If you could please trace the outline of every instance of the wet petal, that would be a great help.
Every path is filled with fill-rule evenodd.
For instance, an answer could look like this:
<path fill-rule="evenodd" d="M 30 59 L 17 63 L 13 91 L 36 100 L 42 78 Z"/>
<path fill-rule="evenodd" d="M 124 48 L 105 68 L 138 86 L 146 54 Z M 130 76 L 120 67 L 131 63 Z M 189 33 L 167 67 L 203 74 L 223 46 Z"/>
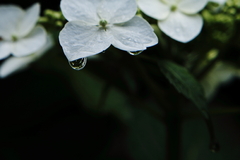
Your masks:
<path fill-rule="evenodd" d="M 178 41 L 185 43 L 192 40 L 193 39 L 199 34 L 203 25 L 203 20 L 201 16 L 197 14 L 193 15 L 187 15 L 177 11 L 172 13 L 171 13 L 167 19 L 162 21 L 159 21 L 158 24 L 161 30 L 166 34 L 172 38 Z"/>
<path fill-rule="evenodd" d="M 208 0 L 181 0 L 178 5 L 179 10 L 180 10 L 185 13 L 189 14 L 193 14 L 197 13 L 203 9 L 206 5 L 208 2 Z"/>
<path fill-rule="evenodd" d="M 35 3 L 35 4 L 28 8 L 26 11 L 25 15 L 21 21 L 18 29 L 18 36 L 21 37 L 22 37 L 28 34 L 34 27 L 39 17 L 40 11 L 40 7 L 39 3 Z"/>
<path fill-rule="evenodd" d="M 136 0 L 103 0 L 100 4 L 98 8 L 98 13 L 101 19 L 103 19 L 110 22 L 111 23 L 120 23 L 125 22 L 131 19 L 135 16 L 137 9 L 137 5 L 135 1 Z"/>
<path fill-rule="evenodd" d="M 9 42 L 1 41 L 0 44 L 0 60 L 5 58 L 8 57 L 11 53 L 13 46 L 11 42 Z"/>
<path fill-rule="evenodd" d="M 65 18 L 69 21 L 82 21 L 86 23 L 93 24 L 98 24 L 99 22 L 99 18 L 97 14 L 97 7 L 100 2 L 99 0 L 62 0 L 60 6 L 63 14 Z"/>
<path fill-rule="evenodd" d="M 99 53 L 103 51 L 108 48 L 111 44 L 111 37 L 108 32 L 110 32 L 108 30 L 100 29 L 99 27 L 92 25 L 87 25 L 82 23 L 78 21 L 71 21 L 73 22 L 68 22 L 60 33 L 59 38 L 60 43 L 66 56 L 69 61 L 72 61 L 77 59 L 94 55 Z"/>
<path fill-rule="evenodd" d="M 115 25 L 111 28 L 111 32 L 113 36 L 113 40 L 112 44 L 113 46 L 122 50 L 129 51 L 134 51 L 145 50 L 146 48 L 147 47 L 152 46 L 158 43 L 158 39 L 150 25 L 143 18 L 136 16 L 134 18 L 127 22 L 122 25 Z"/>
<path fill-rule="evenodd" d="M 12 54 L 15 56 L 19 57 L 20 56 L 25 56 L 33 53 L 42 48 L 43 46 L 46 42 L 46 32 L 44 28 L 40 26 L 36 26 L 31 33 L 25 37 L 21 39 L 20 39 L 14 43 L 14 49 Z"/>
<path fill-rule="evenodd" d="M 170 6 L 169 6 L 165 4 L 159 0 L 137 0 L 138 5 L 141 10 L 147 15 L 155 19 L 162 20 L 164 19 L 169 15 L 170 11 Z"/>
<path fill-rule="evenodd" d="M 10 40 L 13 35 L 17 33 L 17 27 L 19 24 L 19 23 L 24 15 L 24 12 L 20 7 L 11 5 L 1 5 L 0 8 L 0 37 L 1 37 L 5 40 Z"/>

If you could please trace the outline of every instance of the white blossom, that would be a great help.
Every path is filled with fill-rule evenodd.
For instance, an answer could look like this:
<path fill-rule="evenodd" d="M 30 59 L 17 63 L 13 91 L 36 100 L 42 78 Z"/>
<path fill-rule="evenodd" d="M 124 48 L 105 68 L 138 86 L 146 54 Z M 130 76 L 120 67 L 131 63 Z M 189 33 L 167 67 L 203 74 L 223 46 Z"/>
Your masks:
<path fill-rule="evenodd" d="M 209 0 L 137 0 L 138 5 L 141 10 L 147 15 L 153 18 L 158 20 L 158 25 L 161 30 L 167 35 L 172 38 L 180 42 L 181 42 L 185 43 L 190 41 L 196 37 L 200 32 L 202 28 L 203 24 L 203 20 L 202 17 L 197 13 L 200 11 L 204 8 L 208 1 Z"/>
<path fill-rule="evenodd" d="M 91 56 L 99 53 L 107 49 L 111 45 L 119 49 L 126 51 L 137 51 L 144 50 L 148 47 L 157 44 L 158 40 L 150 25 L 142 17 L 135 16 L 137 9 L 137 5 L 135 0 L 74 0 L 62 0 L 60 6 L 63 14 L 68 21 L 63 29 L 60 33 L 59 38 L 60 43 L 66 56 L 69 61 L 71 61 L 85 57 Z"/>
<path fill-rule="evenodd" d="M 18 57 L 13 57 L 15 56 L 10 57 L 4 61 L 0 67 L 0 78 L 5 78 L 12 74 L 23 70 L 27 68 L 30 64 L 38 59 L 52 47 L 54 43 L 53 44 L 53 39 L 50 35 L 49 37 L 48 35 L 47 40 L 43 47 L 41 47 L 41 49 L 37 51 L 36 52 L 26 56 Z"/>
<path fill-rule="evenodd" d="M 40 4 L 36 3 L 33 5 L 25 11 L 19 7 L 14 5 L 0 5 L 0 59 L 3 59 L 7 57 L 11 54 L 18 57 L 23 56 L 29 55 L 38 50 L 45 44 L 46 40 L 46 32 L 43 27 L 39 26 L 36 26 L 36 23 L 39 17 L 40 11 Z"/>

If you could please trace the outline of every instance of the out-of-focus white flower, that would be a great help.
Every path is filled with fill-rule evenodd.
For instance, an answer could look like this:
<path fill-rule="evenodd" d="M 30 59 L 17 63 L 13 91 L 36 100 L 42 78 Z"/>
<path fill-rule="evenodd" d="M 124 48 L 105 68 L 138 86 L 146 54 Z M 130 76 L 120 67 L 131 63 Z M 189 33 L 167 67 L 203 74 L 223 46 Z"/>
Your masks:
<path fill-rule="evenodd" d="M 26 69 L 28 66 L 30 64 L 38 59 L 53 46 L 54 43 L 52 38 L 51 36 L 47 36 L 47 40 L 43 47 L 39 50 L 34 53 L 31 54 L 26 56 L 18 57 L 11 57 L 5 60 L 0 67 L 0 78 L 5 78 L 10 75 L 19 71 Z"/>
<path fill-rule="evenodd" d="M 158 40 L 150 25 L 142 17 L 135 16 L 137 9 L 137 5 L 135 0 L 67 0 L 62 0 L 60 5 L 64 16 L 69 21 L 60 33 L 59 38 L 60 43 L 66 56 L 69 61 L 71 61 L 85 57 L 91 56 L 99 53 L 107 49 L 111 45 L 119 49 L 126 51 L 137 51 L 144 50 L 148 47 L 157 44 Z"/>
<path fill-rule="evenodd" d="M 158 20 L 158 25 L 161 30 L 167 35 L 172 38 L 180 42 L 181 42 L 185 43 L 190 41 L 196 37 L 200 32 L 202 28 L 203 24 L 203 20 L 201 16 L 197 13 L 202 10 L 205 6 L 207 4 L 208 0 L 137 0 L 138 5 L 141 10 L 147 15 L 153 18 Z"/>
<path fill-rule="evenodd" d="M 25 11 L 20 8 L 20 7 L 13 5 L 0 5 L 0 59 L 3 59 L 7 57 L 11 54 L 16 57 L 25 56 L 37 51 L 38 50 L 45 44 L 46 40 L 46 32 L 44 28 L 40 26 L 35 26 L 40 14 L 40 4 L 36 3 L 33 5 Z"/>

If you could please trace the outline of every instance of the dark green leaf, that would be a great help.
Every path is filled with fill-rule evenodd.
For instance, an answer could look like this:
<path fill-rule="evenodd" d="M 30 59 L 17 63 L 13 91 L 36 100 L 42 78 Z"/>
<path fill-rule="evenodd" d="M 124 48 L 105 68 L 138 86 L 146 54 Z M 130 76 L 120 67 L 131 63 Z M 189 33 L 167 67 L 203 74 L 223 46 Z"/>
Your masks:
<path fill-rule="evenodd" d="M 209 117 L 207 110 L 207 105 L 206 100 L 204 96 L 204 92 L 202 87 L 200 83 L 183 67 L 176 64 L 172 62 L 166 60 L 160 62 L 159 65 L 162 72 L 174 87 L 181 93 L 193 102 L 200 110 L 206 118 L 210 118 Z"/>

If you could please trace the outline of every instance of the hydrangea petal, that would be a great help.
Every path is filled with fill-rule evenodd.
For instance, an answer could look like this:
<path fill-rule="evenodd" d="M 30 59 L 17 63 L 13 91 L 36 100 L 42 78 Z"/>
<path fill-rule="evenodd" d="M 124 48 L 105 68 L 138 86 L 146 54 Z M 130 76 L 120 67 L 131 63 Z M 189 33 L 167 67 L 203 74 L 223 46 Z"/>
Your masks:
<path fill-rule="evenodd" d="M 35 56 L 26 56 L 24 57 L 11 57 L 4 61 L 1 66 L 0 69 L 0 78 L 4 78 L 17 71 L 19 71 L 25 69 L 27 67 L 34 57 Z"/>
<path fill-rule="evenodd" d="M 98 4 L 101 2 L 98 0 L 62 0 L 60 6 L 63 14 L 65 18 L 69 21 L 82 21 L 86 23 L 93 24 L 98 24 L 99 22 L 99 18 L 97 14 L 97 10 Z"/>
<path fill-rule="evenodd" d="M 11 53 L 12 48 L 13 46 L 11 42 L 9 42 L 1 41 L 0 44 L 0 60 L 5 58 L 9 56 Z"/>
<path fill-rule="evenodd" d="M 40 57 L 49 49 L 53 46 L 53 40 L 51 36 L 48 36 L 47 41 L 43 47 L 35 53 L 27 56 L 21 57 L 11 57 L 4 61 L 1 66 L 0 69 L 0 78 L 4 78 L 16 72 L 20 71 L 24 69 L 31 63 L 36 60 Z"/>
<path fill-rule="evenodd" d="M 136 16 L 129 21 L 121 25 L 116 25 L 112 26 L 111 31 L 111 32 L 113 36 L 113 40 L 112 44 L 113 46 L 122 50 L 129 51 L 134 51 L 145 50 L 146 48 L 147 47 L 152 46 L 158 43 L 158 39 L 150 25 L 143 18 Z"/>
<path fill-rule="evenodd" d="M 40 26 L 36 26 L 30 34 L 23 38 L 18 40 L 14 43 L 14 50 L 12 54 L 15 56 L 19 57 L 20 56 L 25 56 L 33 53 L 40 49 L 41 49 L 46 42 L 46 32 L 44 28 Z"/>
<path fill-rule="evenodd" d="M 99 27 L 92 25 L 86 25 L 81 22 L 77 21 L 71 21 L 73 22 L 68 22 L 60 33 L 59 38 L 60 43 L 66 56 L 69 61 L 72 61 L 81 58 L 86 57 L 97 54 L 103 51 L 108 48 L 111 44 L 111 37 L 108 30 L 100 29 Z"/>
<path fill-rule="evenodd" d="M 166 4 L 171 5 L 177 5 L 177 3 L 181 0 L 159 0 Z"/>
<path fill-rule="evenodd" d="M 175 11 L 177 12 L 172 12 L 167 19 L 162 21 L 158 21 L 158 24 L 161 30 L 166 34 L 172 38 L 178 41 L 185 43 L 192 40 L 193 39 L 199 34 L 203 25 L 203 20 L 201 16 L 197 14 L 191 15 L 181 14 L 183 13 L 179 12 Z"/>
<path fill-rule="evenodd" d="M 206 5 L 208 2 L 208 0 L 181 0 L 178 5 L 179 10 L 180 10 L 185 13 L 190 14 L 195 14 L 202 10 Z"/>
<path fill-rule="evenodd" d="M 137 9 L 137 5 L 135 0 L 103 0 L 99 5 L 98 9 L 97 11 L 101 19 L 103 19 L 111 23 L 120 23 L 125 22 L 131 19 L 135 16 Z"/>
<path fill-rule="evenodd" d="M 11 39 L 13 35 L 11 34 L 15 34 L 17 33 L 17 29 L 16 28 L 19 24 L 20 21 L 24 15 L 24 12 L 20 7 L 11 5 L 1 5 L 0 8 L 0 37 L 4 40 L 9 40 Z"/>
<path fill-rule="evenodd" d="M 169 15 L 170 11 L 170 7 L 159 0 L 137 0 L 138 5 L 141 10 L 147 15 L 155 19 L 162 20 L 164 19 Z"/>
<path fill-rule="evenodd" d="M 34 27 L 39 17 L 40 11 L 40 7 L 39 3 L 35 3 L 35 4 L 28 8 L 26 11 L 25 15 L 21 21 L 21 22 L 18 29 L 18 37 L 22 37 L 28 34 Z"/>

